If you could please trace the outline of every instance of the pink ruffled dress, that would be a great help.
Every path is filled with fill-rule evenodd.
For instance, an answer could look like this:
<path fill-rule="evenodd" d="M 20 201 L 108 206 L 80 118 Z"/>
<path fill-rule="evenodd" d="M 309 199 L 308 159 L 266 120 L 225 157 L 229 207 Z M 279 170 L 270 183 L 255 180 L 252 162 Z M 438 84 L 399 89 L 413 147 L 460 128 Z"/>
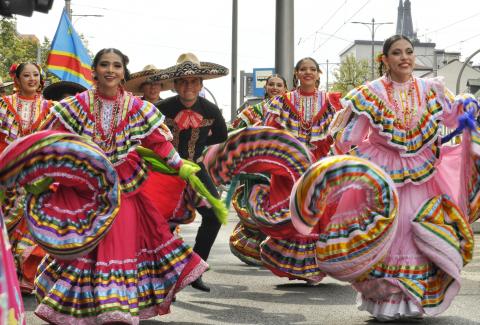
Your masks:
<path fill-rule="evenodd" d="M 1 211 L 0 212 L 0 291 L 0 324 L 18 325 L 22 325 L 26 324 L 26 319 L 15 267 L 11 251 L 11 246 L 7 234 L 6 229 Z"/>
<path fill-rule="evenodd" d="M 472 163 L 469 136 L 464 136 L 460 145 L 440 145 L 440 137 L 446 128 L 456 128 L 458 116 L 463 112 L 441 80 L 416 78 L 404 84 L 392 83 L 393 93 L 387 89 L 390 81 L 385 78 L 381 78 L 351 91 L 342 101 L 344 108 L 334 122 L 336 128 L 335 147 L 337 153 L 346 153 L 367 159 L 384 169 L 394 182 L 398 194 L 399 206 L 396 232 L 391 246 L 383 260 L 375 264 L 367 276 L 351 280 L 354 287 L 359 293 L 359 309 L 367 311 L 380 320 L 389 320 L 404 317 L 416 317 L 424 314 L 435 315 L 446 310 L 460 290 L 460 273 L 462 268 L 471 258 L 473 247 L 473 235 L 468 222 L 470 210 L 467 188 L 468 181 L 472 176 Z M 359 202 L 342 200 L 336 213 L 349 210 Z M 415 109 L 408 116 L 402 115 L 398 108 L 407 107 Z M 393 105 L 393 95 L 397 105 Z M 409 121 L 408 125 L 402 122 Z"/>

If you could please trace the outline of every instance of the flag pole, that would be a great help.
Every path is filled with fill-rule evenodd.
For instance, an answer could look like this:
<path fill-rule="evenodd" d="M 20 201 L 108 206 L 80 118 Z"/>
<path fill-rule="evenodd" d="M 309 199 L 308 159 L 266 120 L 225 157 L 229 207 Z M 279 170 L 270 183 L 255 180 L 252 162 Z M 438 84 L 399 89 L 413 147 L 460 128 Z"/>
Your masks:
<path fill-rule="evenodd" d="M 72 20 L 72 15 L 71 4 L 71 0 L 65 0 L 65 8 L 67 15 L 70 20 L 71 22 Z"/>

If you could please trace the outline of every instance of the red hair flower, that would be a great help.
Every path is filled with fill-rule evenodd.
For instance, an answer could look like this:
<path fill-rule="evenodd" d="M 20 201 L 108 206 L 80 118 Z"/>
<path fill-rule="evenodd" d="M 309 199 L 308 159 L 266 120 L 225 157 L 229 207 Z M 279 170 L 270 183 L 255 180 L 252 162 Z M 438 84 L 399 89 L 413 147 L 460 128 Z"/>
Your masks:
<path fill-rule="evenodd" d="M 9 75 L 12 79 L 14 78 L 16 74 L 16 70 L 18 66 L 18 64 L 14 63 L 13 63 L 10 68 L 9 71 Z"/>

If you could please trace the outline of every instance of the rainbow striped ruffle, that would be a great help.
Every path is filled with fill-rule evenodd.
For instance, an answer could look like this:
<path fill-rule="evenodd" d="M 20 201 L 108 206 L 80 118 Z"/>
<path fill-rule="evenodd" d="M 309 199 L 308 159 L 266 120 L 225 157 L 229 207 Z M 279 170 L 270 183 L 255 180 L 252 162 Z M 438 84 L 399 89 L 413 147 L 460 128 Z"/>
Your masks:
<path fill-rule="evenodd" d="M 207 168 L 217 184 L 231 181 L 235 176 L 246 182 L 235 193 L 233 202 L 241 221 L 232 235 L 231 240 L 232 252 L 246 263 L 258 262 L 258 248 L 262 264 L 279 276 L 309 281 L 315 283 L 320 281 L 325 275 L 316 265 L 315 247 L 318 236 L 303 236 L 296 231 L 291 222 L 289 206 L 289 194 L 294 183 L 307 169 L 311 163 L 309 152 L 302 143 L 287 131 L 263 127 L 253 127 L 231 134 L 228 140 L 207 153 Z M 251 174 L 258 173 L 270 176 L 267 182 Z M 263 238 L 262 234 L 270 237 L 260 243 Z M 247 173 L 250 179 L 241 173 Z"/>
<path fill-rule="evenodd" d="M 384 171 L 369 161 L 357 157 L 347 156 L 331 156 L 323 159 L 316 163 L 298 180 L 293 189 L 290 204 L 292 223 L 301 234 L 309 234 L 315 226 L 319 228 L 319 237 L 316 250 L 318 267 L 329 275 L 340 280 L 349 281 L 354 281 L 366 273 L 376 263 L 382 259 L 390 247 L 396 228 L 396 219 L 398 208 L 398 197 L 393 182 Z M 336 214 L 324 213 L 328 207 L 328 202 L 338 202 Z M 350 190 L 362 194 L 359 202 L 349 195 Z"/>
<path fill-rule="evenodd" d="M 308 149 L 298 140 L 287 131 L 264 127 L 251 127 L 232 133 L 224 143 L 207 152 L 205 161 L 207 169 L 213 180 L 217 185 L 230 183 L 235 176 L 244 173 L 262 173 L 270 175 L 277 180 L 277 184 L 281 185 L 283 189 L 290 189 L 293 184 L 311 164 L 311 158 Z M 287 196 L 283 201 L 273 203 L 270 199 L 280 187 L 260 184 L 253 186 L 249 199 L 249 212 L 251 217 L 261 230 L 267 234 L 280 235 L 285 232 L 293 231 L 290 221 Z"/>
<path fill-rule="evenodd" d="M 419 210 L 413 222 L 414 241 L 421 251 L 434 264 L 433 268 L 417 270 L 416 274 L 403 275 L 402 284 L 405 288 L 429 314 L 437 314 L 445 310 L 450 303 L 451 299 L 446 297 L 455 296 L 460 291 L 461 270 L 472 258 L 474 246 L 474 239 L 472 230 L 460 209 L 447 195 L 439 195 L 428 200 Z M 422 282 L 418 277 L 420 273 L 425 277 Z"/>
<path fill-rule="evenodd" d="M 250 215 L 248 201 L 248 197 L 249 193 L 247 188 L 247 184 L 242 184 L 236 188 L 232 198 L 232 205 L 235 210 L 236 211 L 241 223 L 246 227 L 253 230 L 258 230 L 258 226 L 252 219 Z"/>
<path fill-rule="evenodd" d="M 275 274 L 281 277 L 286 277 L 292 280 L 294 279 L 303 280 L 312 283 L 319 283 L 326 275 L 318 265 L 317 260 L 316 248 L 318 236 L 304 236 L 298 235 L 285 238 L 279 238 L 267 237 L 261 244 L 261 258 L 264 266 L 268 268 Z"/>
<path fill-rule="evenodd" d="M 311 163 L 310 154 L 307 148 L 287 131 L 275 129 L 268 127 L 251 127 L 230 134 L 228 139 L 223 143 L 218 145 L 207 151 L 204 161 L 205 166 L 216 185 L 224 184 L 228 184 L 236 174 L 258 172 L 259 169 L 265 169 L 269 168 L 273 170 L 277 173 L 296 180 L 308 167 Z M 259 165 L 267 166 L 263 168 Z"/>
<path fill-rule="evenodd" d="M 385 101 L 381 98 L 386 98 L 386 92 L 380 78 L 368 84 L 358 87 L 349 92 L 342 100 L 343 105 L 350 108 L 354 113 L 366 116 L 371 122 L 388 141 L 391 146 L 399 148 L 404 156 L 413 155 L 419 152 L 425 147 L 436 141 L 439 133 L 439 121 L 443 113 L 444 108 L 438 100 L 439 96 L 443 97 L 445 94 L 437 94 L 438 90 L 425 84 L 425 79 L 416 79 L 419 85 L 420 91 L 425 93 L 426 107 L 416 126 L 410 129 L 403 129 L 396 125 L 394 109 Z"/>
<path fill-rule="evenodd" d="M 26 193 L 23 188 L 14 186 L 5 190 L 4 199 L 2 203 L 2 211 L 4 215 L 5 224 L 8 232 L 10 233 L 18 224 L 22 219 L 24 212 L 24 200 Z"/>
<path fill-rule="evenodd" d="M 233 254 L 242 261 L 248 265 L 252 265 L 261 266 L 262 262 L 260 256 L 260 244 L 266 237 L 261 231 L 252 229 L 245 226 L 244 222 L 238 222 L 234 229 L 229 241 L 230 245 L 230 249 Z"/>
<path fill-rule="evenodd" d="M 50 131 L 43 131 L 20 139 L 10 145 L 0 156 L 0 180 L 5 187 L 24 186 L 43 179 L 50 178 L 58 185 L 57 191 L 66 189 L 80 193 L 84 204 L 72 211 L 52 203 L 56 197 L 56 190 L 52 188 L 38 195 L 28 194 L 25 202 L 26 216 L 30 231 L 36 242 L 49 253 L 64 258 L 71 258 L 84 254 L 95 247 L 98 242 L 105 235 L 112 224 L 118 210 L 120 195 L 118 176 L 113 166 L 96 145 L 77 135 Z"/>
<path fill-rule="evenodd" d="M 426 201 L 417 212 L 412 223 L 413 239 L 421 254 L 427 258 L 423 261 L 417 261 L 414 256 L 410 262 L 405 256 L 404 261 L 399 264 L 395 259 L 390 261 L 386 260 L 376 264 L 368 275 L 354 285 L 356 289 L 363 293 L 362 300 L 369 296 L 373 290 L 380 288 L 384 290 L 398 290 L 399 286 L 403 294 L 407 297 L 424 313 L 431 315 L 436 315 L 446 310 L 454 297 L 459 293 L 462 267 L 471 260 L 474 247 L 473 242 L 473 233 L 459 207 L 446 195 L 438 195 Z M 388 289 L 389 285 L 394 289 Z"/>
<path fill-rule="evenodd" d="M 296 90 L 288 92 L 281 96 L 276 96 L 265 102 L 264 108 L 265 112 L 265 120 L 268 120 L 270 115 L 276 116 L 275 120 L 285 129 L 296 135 L 299 140 L 303 143 L 308 144 L 322 140 L 328 137 L 328 133 L 329 127 L 335 115 L 339 105 L 338 99 L 341 95 L 338 93 L 326 93 L 322 91 L 318 92 L 317 104 L 319 109 L 315 114 L 312 119 L 311 127 L 306 130 L 301 127 L 301 113 L 298 104 L 301 94 Z"/>

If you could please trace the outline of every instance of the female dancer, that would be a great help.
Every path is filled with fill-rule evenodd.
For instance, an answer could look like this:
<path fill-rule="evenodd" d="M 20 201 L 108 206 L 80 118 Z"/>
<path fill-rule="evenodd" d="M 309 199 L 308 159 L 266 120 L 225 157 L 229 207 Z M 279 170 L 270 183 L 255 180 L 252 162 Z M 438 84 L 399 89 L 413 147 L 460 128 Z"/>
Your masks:
<path fill-rule="evenodd" d="M 28 135 L 41 129 L 41 123 L 47 118 L 52 102 L 43 98 L 42 93 L 44 82 L 41 69 L 36 63 L 25 62 L 17 65 L 13 65 L 10 71 L 14 77 L 15 93 L 9 96 L 3 96 L 0 100 L 0 153 L 7 146 L 18 138 Z M 20 189 L 7 189 L 2 207 L 12 247 L 12 252 L 15 258 L 21 290 L 27 293 L 32 293 L 34 279 L 37 268 L 45 253 L 42 249 L 35 244 L 29 233 L 26 223 L 23 219 L 23 207 L 21 203 L 23 195 Z"/>
<path fill-rule="evenodd" d="M 313 162 L 329 154 L 330 147 L 333 141 L 328 131 L 336 111 L 340 108 L 340 93 L 329 93 L 318 89 L 321 71 L 317 62 L 312 58 L 307 57 L 298 61 L 295 67 L 293 82 L 296 89 L 281 96 L 275 97 L 266 105 L 265 125 L 287 130 L 310 150 Z M 315 245 L 319 235 L 313 231 L 310 235 L 306 236 L 294 231 L 287 235 L 272 228 L 269 233 L 269 237 L 261 243 L 261 257 L 264 264 L 275 274 L 293 279 L 305 280 L 311 284 L 321 281 L 325 274 L 318 269 L 315 258 Z M 288 182 L 283 182 L 281 177 L 272 175 L 270 182 L 270 206 L 276 206 L 281 202 L 288 205 L 288 198 L 293 186 Z"/>
<path fill-rule="evenodd" d="M 265 84 L 264 88 L 265 90 L 264 101 L 254 105 L 247 107 L 241 111 L 238 115 L 231 123 L 231 129 L 237 129 L 250 126 L 261 125 L 263 122 L 264 114 L 265 116 L 264 107 L 265 101 L 276 96 L 282 96 L 287 90 L 287 83 L 285 79 L 278 74 L 273 74 L 268 77 Z"/>
<path fill-rule="evenodd" d="M 61 128 L 88 138 L 99 146 L 115 168 L 120 179 L 121 197 L 118 214 L 108 233 L 102 238 L 97 247 L 86 255 L 72 260 L 44 259 L 35 282 L 39 304 L 35 312 L 40 318 L 55 324 L 89 324 L 118 323 L 138 324 L 139 320 L 168 313 L 174 294 L 199 277 L 207 268 L 207 264 L 180 239 L 173 237 L 165 220 L 154 206 L 143 194 L 141 188 L 147 176 L 147 166 L 134 149 L 140 145 L 151 149 L 184 177 L 196 171 L 182 161 L 170 142 L 171 134 L 163 123 L 164 117 L 151 103 L 139 99 L 124 90 L 123 85 L 129 74 L 127 68 L 128 58 L 117 49 L 109 48 L 97 52 L 92 65 L 95 83 L 94 88 L 63 100 L 52 108 L 56 119 L 49 122 L 53 128 Z M 60 219 L 67 219 L 69 211 L 82 209 L 82 189 L 59 185 L 50 204 L 57 208 L 45 211 Z"/>
<path fill-rule="evenodd" d="M 293 184 L 312 162 L 328 154 L 332 140 L 328 130 L 337 109 L 341 107 L 339 93 L 328 93 L 318 90 L 320 70 L 317 62 L 311 58 L 304 58 L 297 63 L 295 69 L 294 83 L 298 88 L 281 96 L 274 97 L 265 103 L 265 124 L 284 131 L 276 133 L 269 128 L 247 129 L 231 136 L 215 155 L 209 154 L 215 161 L 211 161 L 210 172 L 218 182 L 229 181 L 223 171 L 223 161 L 238 160 L 247 162 L 254 157 L 258 158 L 248 163 L 249 173 L 261 173 L 270 175 L 266 184 L 257 184 L 251 188 L 248 198 L 243 198 L 248 208 L 236 209 L 249 216 L 255 226 L 269 236 L 261 243 L 260 250 L 261 263 L 277 275 L 294 279 L 300 279 L 313 284 L 321 281 L 325 274 L 319 270 L 316 262 L 315 249 L 318 234 L 305 235 L 299 234 L 290 222 L 289 199 Z M 229 165 L 230 170 L 227 175 L 241 175 L 246 172 Z M 248 253 L 253 244 L 244 239 L 244 252 Z M 279 137 L 275 142 L 269 137 Z M 285 161 L 285 156 L 290 157 L 291 161 Z"/>
<path fill-rule="evenodd" d="M 379 262 L 368 266 L 366 259 L 362 263 L 369 267 L 365 273 L 349 279 L 359 294 L 360 309 L 368 311 L 377 319 L 386 321 L 399 318 L 438 314 L 446 310 L 460 289 L 460 270 L 471 258 L 473 247 L 473 237 L 468 222 L 470 212 L 468 186 L 473 168 L 469 134 L 465 134 L 459 146 L 440 146 L 441 127 L 456 127 L 458 117 L 465 112 L 464 101 L 455 100 L 440 79 L 424 79 L 413 76 L 415 61 L 414 47 L 409 39 L 401 35 L 395 35 L 384 41 L 381 69 L 385 68 L 385 75 L 353 90 L 342 101 L 344 108 L 334 122 L 336 133 L 335 149 L 339 153 L 348 153 L 367 159 L 384 169 L 393 181 L 398 195 L 397 229 L 390 247 Z M 322 236 L 326 243 L 336 240 L 335 245 L 351 252 L 359 247 L 359 238 L 330 236 L 331 229 L 351 229 L 347 224 L 362 215 L 362 207 L 369 203 L 358 187 L 349 186 L 342 195 L 331 195 L 338 203 L 337 212 L 330 218 L 338 220 L 336 227 L 329 225 Z M 347 259 L 345 264 L 336 270 L 340 273 L 353 268 L 353 263 Z M 381 223 L 367 225 L 367 229 L 377 229 Z M 327 260 L 333 252 L 333 247 L 331 252 L 323 254 L 322 259 Z M 335 257 L 337 261 L 342 260 L 337 250 Z M 365 245 L 360 257 L 370 248 Z M 338 278 L 338 273 L 328 273 Z"/>
<path fill-rule="evenodd" d="M 274 97 L 270 102 L 265 105 L 265 125 L 287 130 L 293 134 L 311 150 L 316 160 L 328 154 L 332 140 L 331 136 L 328 133 L 329 126 L 336 112 L 341 106 L 339 101 L 340 97 L 340 93 L 329 93 L 324 91 L 318 90 L 321 71 L 317 62 L 312 58 L 307 57 L 299 60 L 295 66 L 293 82 L 296 89 L 281 96 Z"/>
<path fill-rule="evenodd" d="M 250 218 L 247 206 L 247 202 L 252 186 L 259 182 L 264 183 L 268 183 L 268 178 L 259 174 L 255 175 L 248 175 L 248 178 L 243 180 L 236 190 L 232 200 L 232 204 L 236 211 L 240 220 L 237 224 L 230 238 L 230 248 L 232 253 L 245 263 L 251 265 L 262 265 L 260 257 L 260 244 L 266 237 Z M 267 78 L 264 88 L 265 90 L 264 101 L 252 106 L 249 106 L 242 110 L 231 124 L 231 129 L 238 129 L 250 126 L 262 125 L 264 116 L 264 106 L 267 101 L 276 96 L 282 96 L 287 90 L 287 84 L 285 79 L 276 73 Z"/>

